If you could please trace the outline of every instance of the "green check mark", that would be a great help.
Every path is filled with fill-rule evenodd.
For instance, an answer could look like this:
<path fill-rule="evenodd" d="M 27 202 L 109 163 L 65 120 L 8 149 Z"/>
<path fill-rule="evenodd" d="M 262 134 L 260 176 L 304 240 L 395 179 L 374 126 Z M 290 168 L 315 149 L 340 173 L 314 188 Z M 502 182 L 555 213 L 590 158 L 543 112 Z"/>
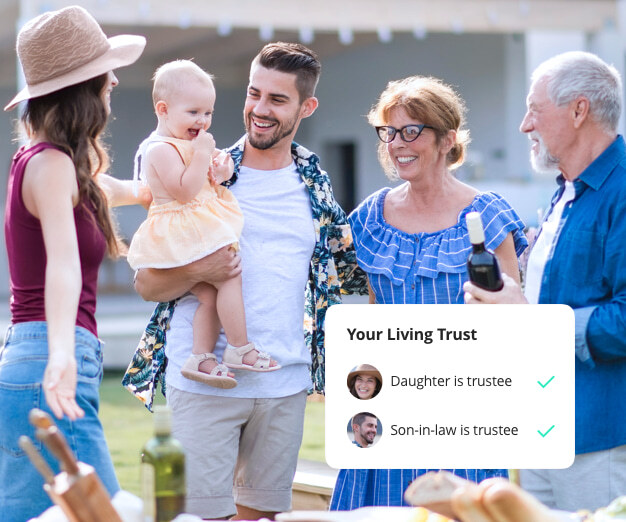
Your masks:
<path fill-rule="evenodd" d="M 537 381 L 538 384 L 543 388 L 545 388 L 555 377 L 556 376 L 552 376 L 545 384 L 540 381 Z"/>
<path fill-rule="evenodd" d="M 538 432 L 542 437 L 543 438 L 549 434 L 555 426 L 556 425 L 552 425 L 545 433 L 540 431 L 541 430 L 537 430 Z"/>

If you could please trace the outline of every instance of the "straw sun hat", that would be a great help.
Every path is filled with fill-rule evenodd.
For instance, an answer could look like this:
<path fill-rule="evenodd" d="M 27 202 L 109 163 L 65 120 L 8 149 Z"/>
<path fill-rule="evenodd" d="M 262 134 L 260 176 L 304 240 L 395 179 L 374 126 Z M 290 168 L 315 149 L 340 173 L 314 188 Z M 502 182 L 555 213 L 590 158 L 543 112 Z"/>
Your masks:
<path fill-rule="evenodd" d="M 19 102 L 48 94 L 104 74 L 116 68 L 129 65 L 137 60 L 145 47 L 146 41 L 143 36 L 131 35 L 121 35 L 108 38 L 93 17 L 84 8 L 77 6 L 70 6 L 57 11 L 46 12 L 26 23 L 17 36 L 17 53 L 23 69 L 27 86 L 18 93 L 4 109 L 6 111 L 13 109 Z"/>

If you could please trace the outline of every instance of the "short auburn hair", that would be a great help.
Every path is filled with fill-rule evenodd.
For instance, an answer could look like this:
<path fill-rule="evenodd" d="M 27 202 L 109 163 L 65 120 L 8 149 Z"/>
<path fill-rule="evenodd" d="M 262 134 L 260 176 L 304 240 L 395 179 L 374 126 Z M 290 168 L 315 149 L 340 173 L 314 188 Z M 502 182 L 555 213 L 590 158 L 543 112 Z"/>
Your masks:
<path fill-rule="evenodd" d="M 386 125 L 390 118 L 391 112 L 397 108 L 404 109 L 409 117 L 419 122 L 434 127 L 438 143 L 451 130 L 457 131 L 456 142 L 447 155 L 446 161 L 448 168 L 453 169 L 463 165 L 467 147 L 470 141 L 469 131 L 462 128 L 466 124 L 465 117 L 466 109 L 464 101 L 454 89 L 439 79 L 433 77 L 414 76 L 399 80 L 389 82 L 377 101 L 368 114 L 368 120 L 371 125 L 376 126 Z M 391 179 L 397 178 L 391 161 L 388 156 L 385 143 L 380 143 L 379 148 L 379 160 L 384 170 Z"/>

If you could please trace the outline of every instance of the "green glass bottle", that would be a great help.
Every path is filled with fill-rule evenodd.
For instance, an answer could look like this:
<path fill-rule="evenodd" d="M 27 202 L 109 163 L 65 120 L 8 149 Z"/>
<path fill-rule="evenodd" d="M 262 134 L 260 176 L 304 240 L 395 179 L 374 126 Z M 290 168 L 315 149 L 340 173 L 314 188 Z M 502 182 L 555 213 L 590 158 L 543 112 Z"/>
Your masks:
<path fill-rule="evenodd" d="M 169 522 L 184 511 L 186 490 L 185 475 L 185 455 L 181 444 L 171 436 L 171 410 L 166 406 L 154 406 L 154 437 L 147 441 L 142 450 L 141 459 L 141 471 L 142 493 L 144 505 L 144 522 Z"/>
<path fill-rule="evenodd" d="M 504 285 L 498 260 L 495 254 L 485 246 L 485 236 L 481 217 L 478 212 L 469 212 L 466 216 L 466 223 L 472 250 L 467 261 L 467 268 L 470 281 L 479 287 L 489 291 L 498 291 L 502 289 Z"/>

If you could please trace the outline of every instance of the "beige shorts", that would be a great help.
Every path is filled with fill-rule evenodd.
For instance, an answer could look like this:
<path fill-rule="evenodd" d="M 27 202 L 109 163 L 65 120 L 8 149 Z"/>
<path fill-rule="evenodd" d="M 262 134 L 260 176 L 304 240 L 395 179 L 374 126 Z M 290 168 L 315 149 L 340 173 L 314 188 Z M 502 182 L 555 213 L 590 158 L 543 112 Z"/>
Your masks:
<path fill-rule="evenodd" d="M 187 499 L 186 512 L 205 518 L 220 518 L 235 514 L 237 504 L 261 511 L 280 512 L 291 509 L 291 491 L 302 436 L 307 391 L 283 398 L 253 399 L 220 397 L 196 394 L 168 387 L 168 402 L 172 410 L 173 436 L 181 442 L 186 452 Z"/>

